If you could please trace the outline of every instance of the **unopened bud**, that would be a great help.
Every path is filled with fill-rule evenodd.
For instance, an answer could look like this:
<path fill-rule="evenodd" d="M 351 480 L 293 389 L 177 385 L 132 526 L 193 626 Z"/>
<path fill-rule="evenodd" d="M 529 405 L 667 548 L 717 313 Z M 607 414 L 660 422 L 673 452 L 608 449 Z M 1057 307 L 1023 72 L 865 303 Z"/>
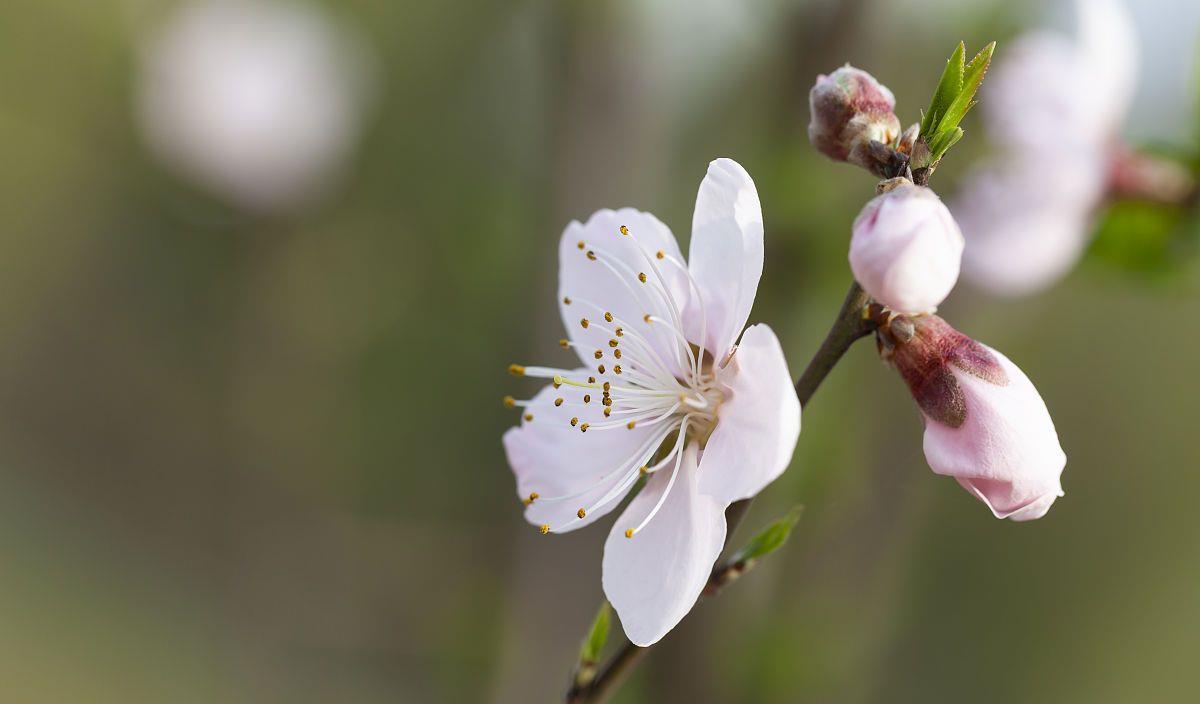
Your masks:
<path fill-rule="evenodd" d="M 866 204 L 854 222 L 849 259 L 855 278 L 872 297 L 894 311 L 913 314 L 933 311 L 945 298 L 957 282 L 964 244 L 963 236 L 948 209 L 930 189 L 913 185 L 900 178 L 884 183 L 893 186 Z"/>
<path fill-rule="evenodd" d="M 901 124 L 894 113 L 895 99 L 891 91 L 881 84 L 871 75 L 848 64 L 828 75 L 820 75 L 809 94 L 811 121 L 808 127 L 808 135 L 811 142 L 822 154 L 836 161 L 846 161 L 863 167 L 882 177 L 894 169 L 896 160 L 903 160 L 891 147 L 901 133 Z"/>
<path fill-rule="evenodd" d="M 1060 478 L 1066 459 L 1044 401 L 1024 373 L 1000 353 L 958 332 L 937 316 L 922 316 L 909 319 L 898 317 L 878 332 L 890 346 L 889 362 L 899 371 L 925 418 L 924 453 L 933 472 L 955 478 L 963 488 L 987 505 L 996 517 L 1023 520 L 1039 519 L 1062 493 Z M 912 326 L 912 334 L 906 343 L 894 328 L 902 319 Z"/>

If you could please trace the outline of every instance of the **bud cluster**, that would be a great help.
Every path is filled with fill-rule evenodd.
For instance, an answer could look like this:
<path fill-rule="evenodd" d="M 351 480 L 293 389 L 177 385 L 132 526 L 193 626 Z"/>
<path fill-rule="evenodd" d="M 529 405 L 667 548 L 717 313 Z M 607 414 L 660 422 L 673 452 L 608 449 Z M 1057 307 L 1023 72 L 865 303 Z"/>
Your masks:
<path fill-rule="evenodd" d="M 924 456 L 935 473 L 953 477 L 1001 518 L 1028 520 L 1043 516 L 1061 492 L 1060 476 L 1066 460 L 1045 403 L 1025 374 L 1003 355 L 959 332 L 933 313 L 957 283 L 964 249 L 964 236 L 949 210 L 932 190 L 914 181 L 924 182 L 941 154 L 963 134 L 956 124 L 969 107 L 941 93 L 974 95 L 991 55 L 991 45 L 963 69 L 971 76 L 970 86 L 944 76 L 934 103 L 951 106 L 929 124 L 946 122 L 937 155 L 922 155 L 919 150 L 932 148 L 923 135 L 924 124 L 900 134 L 892 93 L 866 73 L 848 65 L 827 76 L 820 76 L 810 94 L 812 121 L 808 129 L 811 143 L 827 157 L 861 166 L 885 179 L 854 221 L 848 257 L 855 279 L 873 300 L 866 313 L 874 319 L 879 353 L 901 376 L 921 412 L 925 427 Z M 950 65 L 963 64 L 961 46 Z"/>

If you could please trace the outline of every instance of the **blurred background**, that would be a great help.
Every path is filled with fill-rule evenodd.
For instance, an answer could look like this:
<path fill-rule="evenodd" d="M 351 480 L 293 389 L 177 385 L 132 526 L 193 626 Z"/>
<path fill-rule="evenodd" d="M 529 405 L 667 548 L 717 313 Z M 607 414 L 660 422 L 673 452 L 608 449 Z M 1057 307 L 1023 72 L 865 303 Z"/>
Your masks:
<path fill-rule="evenodd" d="M 581 638 L 599 602 L 602 528 L 546 538 L 523 521 L 499 437 L 516 418 L 498 399 L 536 388 L 504 374 L 509 362 L 557 362 L 556 243 L 564 223 L 610 205 L 652 210 L 686 242 L 696 189 L 712 157 L 735 157 L 756 179 L 767 219 L 766 268 L 753 318 L 778 330 L 795 374 L 816 348 L 846 288 L 849 224 L 875 185 L 862 171 L 825 161 L 806 143 L 807 92 L 816 75 L 851 61 L 893 88 L 903 123 L 916 121 L 955 42 L 974 49 L 1037 24 L 1070 29 L 1071 6 L 1030 0 L 958 3 L 950 0 L 514 2 L 7 0 L 0 9 L 0 700 L 7 702 L 550 702 L 561 696 Z M 1026 525 L 998 521 L 951 480 L 933 476 L 922 457 L 920 420 L 903 386 L 865 342 L 852 351 L 809 406 L 793 467 L 757 501 L 741 537 L 801 502 L 807 509 L 789 545 L 670 634 L 619 696 L 617 702 L 1063 702 L 1194 701 L 1200 636 L 1200 529 L 1192 505 L 1200 487 L 1196 358 L 1200 262 L 1184 255 L 1131 260 L 1103 247 L 1048 293 L 1010 302 L 959 288 L 942 314 L 1021 365 L 1046 397 L 1068 456 L 1064 497 L 1045 519 Z M 1132 9 L 1142 47 L 1137 96 L 1125 133 L 1132 142 L 1189 160 L 1197 153 L 1200 7 L 1174 0 L 1139 0 Z M 974 115 L 932 184 L 945 194 L 988 147 Z"/>

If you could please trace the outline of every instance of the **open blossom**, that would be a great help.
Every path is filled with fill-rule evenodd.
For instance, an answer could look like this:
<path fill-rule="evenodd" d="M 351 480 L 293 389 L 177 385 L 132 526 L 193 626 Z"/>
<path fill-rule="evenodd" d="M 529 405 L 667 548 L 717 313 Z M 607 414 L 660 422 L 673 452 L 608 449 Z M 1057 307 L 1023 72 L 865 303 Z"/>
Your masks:
<path fill-rule="evenodd" d="M 894 113 L 895 99 L 891 91 L 880 83 L 870 74 L 847 64 L 828 75 L 820 74 L 809 95 L 810 119 L 808 134 L 810 141 L 822 154 L 836 161 L 845 161 L 861 166 L 881 176 L 881 157 L 872 147 L 872 142 L 889 145 L 899 137 L 901 130 L 900 121 Z"/>
<path fill-rule="evenodd" d="M 894 311 L 906 313 L 931 312 L 945 299 L 957 281 L 963 248 L 963 237 L 950 212 L 933 191 L 904 179 L 894 179 L 885 183 L 886 191 L 866 204 L 854 222 L 849 254 L 849 259 L 855 278 L 872 297 Z"/>
<path fill-rule="evenodd" d="M 960 485 L 990 508 L 996 517 L 1021 521 L 1041 518 L 1062 493 L 1060 478 L 1066 459 L 1045 403 L 1025 374 L 1004 355 L 958 332 L 937 316 L 898 317 L 882 328 L 879 337 L 882 355 L 901 373 L 925 419 L 924 453 L 934 473 L 954 477 Z"/>
<path fill-rule="evenodd" d="M 143 56 L 138 88 L 141 123 L 145 139 L 156 154 L 185 177 L 249 210 L 273 213 L 300 207 L 336 179 L 357 140 L 369 91 L 363 45 L 314 5 L 273 0 L 202 0 L 181 5 L 147 44 Z"/>
<path fill-rule="evenodd" d="M 1040 31 L 1015 40 L 990 72 L 983 108 L 987 133 L 1001 150 L 996 160 L 969 173 L 952 207 L 966 237 L 963 273 L 972 282 L 996 294 L 1016 296 L 1031 293 L 1052 284 L 1073 267 L 1087 245 L 1094 215 L 1111 186 L 1110 177 L 1119 166 L 1118 132 L 1131 104 L 1137 61 L 1136 39 L 1131 20 L 1119 0 L 1077 0 L 1078 32 L 1075 38 Z"/>
<path fill-rule="evenodd" d="M 734 501 L 753 496 L 782 473 L 790 461 L 800 429 L 800 408 L 779 342 L 770 328 L 760 324 L 743 330 L 752 306 L 763 266 L 763 223 L 758 195 L 750 176 L 735 161 L 720 159 L 712 162 L 698 192 L 687 263 L 669 229 L 652 215 L 631 209 L 598 211 L 584 224 L 572 221 L 563 234 L 560 247 L 560 307 L 569 337 L 560 343 L 578 354 L 580 365 L 561 368 L 512 366 L 513 374 L 550 380 L 530 401 L 505 400 L 522 411 L 522 423 L 504 434 L 503 442 L 528 519 L 545 533 L 565 532 L 585 526 L 611 511 L 644 475 L 646 485 L 613 525 L 603 553 L 603 586 L 631 641 L 644 646 L 656 642 L 692 608 L 722 550 L 726 531 L 724 511 Z"/>

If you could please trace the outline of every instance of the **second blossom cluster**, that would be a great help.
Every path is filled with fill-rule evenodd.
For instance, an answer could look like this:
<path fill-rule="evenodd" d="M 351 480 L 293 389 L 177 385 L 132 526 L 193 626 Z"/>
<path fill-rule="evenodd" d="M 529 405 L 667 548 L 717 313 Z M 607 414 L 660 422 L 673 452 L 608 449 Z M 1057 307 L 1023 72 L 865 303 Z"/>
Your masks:
<path fill-rule="evenodd" d="M 1060 480 L 1066 459 L 1046 405 L 1028 377 L 1004 355 L 964 335 L 933 314 L 957 283 L 964 250 L 964 237 L 950 211 L 930 188 L 915 183 L 904 159 L 921 148 L 917 125 L 900 135 L 892 93 L 868 74 L 847 65 L 826 76 L 820 76 L 809 97 L 812 117 L 808 135 L 816 148 L 831 159 L 853 163 L 885 178 L 853 223 L 848 259 L 856 281 L 874 301 L 863 313 L 874 321 L 880 354 L 901 376 L 921 412 L 925 427 L 924 452 L 933 472 L 955 478 L 962 487 L 988 506 L 997 517 L 1023 521 L 1042 517 L 1063 493 Z"/>

